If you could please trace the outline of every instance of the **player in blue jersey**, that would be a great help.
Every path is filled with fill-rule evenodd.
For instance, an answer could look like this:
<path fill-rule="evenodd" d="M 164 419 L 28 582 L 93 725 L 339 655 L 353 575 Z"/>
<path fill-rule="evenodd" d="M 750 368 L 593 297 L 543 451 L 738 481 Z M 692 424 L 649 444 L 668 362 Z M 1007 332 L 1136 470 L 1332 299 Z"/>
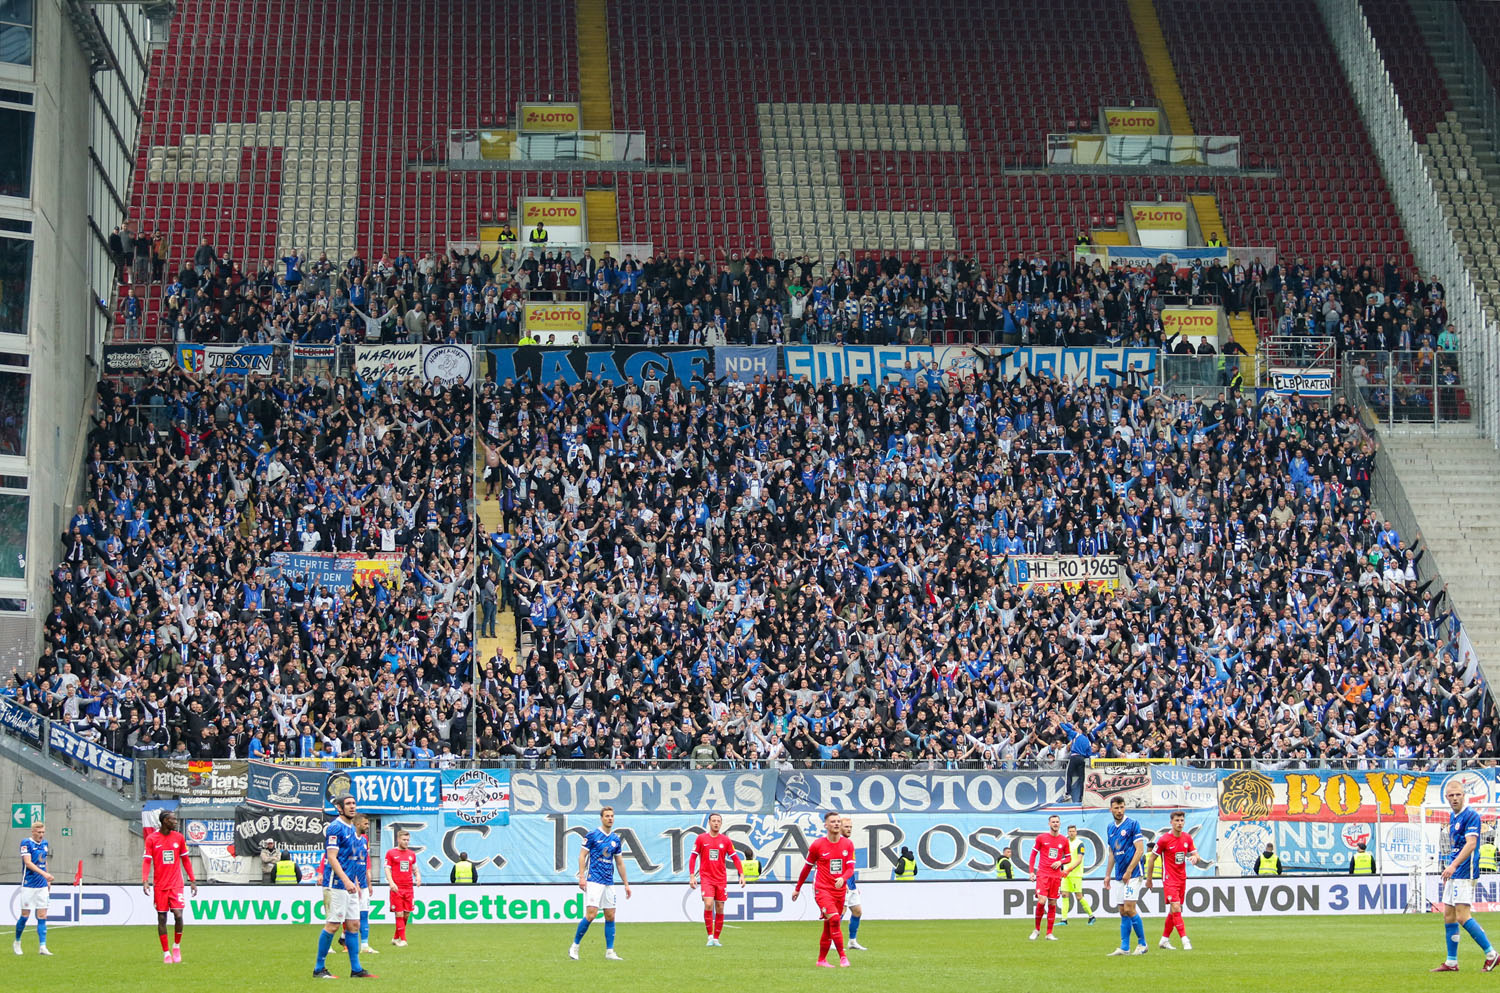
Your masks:
<path fill-rule="evenodd" d="M 578 885 L 585 895 L 585 916 L 579 923 L 568 954 L 571 959 L 578 960 L 580 942 L 601 909 L 605 918 L 606 960 L 622 960 L 614 951 L 615 923 L 615 908 L 614 877 L 617 870 L 627 900 L 632 892 L 627 878 L 620 836 L 613 831 L 614 809 L 607 805 L 600 810 L 600 827 L 587 833 L 580 851 L 578 877 Z"/>
<path fill-rule="evenodd" d="M 1452 811 L 1448 826 L 1448 842 L 1452 857 L 1442 871 L 1441 901 L 1444 907 L 1446 946 L 1446 961 L 1429 971 L 1436 972 L 1458 972 L 1459 927 L 1470 935 L 1485 953 L 1483 971 L 1492 971 L 1500 961 L 1500 953 L 1495 950 L 1478 921 L 1471 917 L 1475 881 L 1479 874 L 1479 854 L 1481 822 L 1478 812 L 1466 806 L 1464 787 L 1456 778 L 1448 782 L 1445 789 L 1445 797 Z"/>
<path fill-rule="evenodd" d="M 326 896 L 325 925 L 319 936 L 317 957 L 313 974 L 315 978 L 336 978 L 326 968 L 326 957 L 340 928 L 345 933 L 352 978 L 377 978 L 360 965 L 358 936 L 361 904 L 361 888 L 358 880 L 367 869 L 367 848 L 362 855 L 358 833 L 355 825 L 356 802 L 353 796 L 344 796 L 335 803 L 340 815 L 328 825 L 325 834 L 325 865 L 323 882 Z"/>
<path fill-rule="evenodd" d="M 846 902 L 850 915 L 848 947 L 852 950 L 869 950 L 864 946 L 860 945 L 857 940 L 857 935 L 862 919 L 862 900 L 857 888 L 857 868 L 855 874 L 849 877 L 845 884 Z M 840 820 L 840 833 L 843 838 L 852 841 L 853 823 L 852 815 L 843 815 Z"/>
<path fill-rule="evenodd" d="M 1109 881 L 1110 899 L 1119 906 L 1121 918 L 1120 926 L 1121 944 L 1110 955 L 1145 955 L 1148 950 L 1143 923 L 1136 904 L 1142 885 L 1142 865 L 1145 855 L 1146 841 L 1137 821 L 1125 816 L 1124 798 L 1116 797 L 1109 802 L 1112 821 L 1107 830 L 1106 877 Z M 1130 942 L 1132 932 L 1136 936 L 1137 946 L 1132 954 Z"/>
<path fill-rule="evenodd" d="M 370 924 L 369 919 L 370 910 L 373 905 L 373 892 L 371 882 L 369 847 L 370 843 L 368 834 L 369 818 L 363 814 L 358 814 L 355 819 L 359 857 L 356 880 L 360 887 L 360 906 L 359 929 L 360 951 L 361 955 L 379 954 L 369 943 Z M 338 940 L 341 947 L 347 947 L 346 941 L 341 933 Z"/>
<path fill-rule="evenodd" d="M 15 927 L 13 950 L 16 955 L 23 955 L 21 940 L 29 913 L 36 911 L 40 955 L 53 955 L 47 947 L 47 915 L 50 897 L 50 886 L 54 877 L 46 870 L 50 852 L 50 843 L 45 840 L 45 824 L 37 823 L 32 825 L 31 836 L 20 842 L 20 855 L 23 874 L 20 899 Z"/>

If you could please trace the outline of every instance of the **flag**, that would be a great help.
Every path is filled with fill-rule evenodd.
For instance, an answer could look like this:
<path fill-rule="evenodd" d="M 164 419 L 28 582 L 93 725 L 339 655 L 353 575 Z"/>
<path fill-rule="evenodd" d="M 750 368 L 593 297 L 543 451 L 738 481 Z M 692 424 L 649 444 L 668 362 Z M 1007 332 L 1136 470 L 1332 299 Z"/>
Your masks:
<path fill-rule="evenodd" d="M 80 885 L 83 877 L 83 861 L 80 859 L 78 863 L 73 882 L 73 886 L 76 887 Z"/>

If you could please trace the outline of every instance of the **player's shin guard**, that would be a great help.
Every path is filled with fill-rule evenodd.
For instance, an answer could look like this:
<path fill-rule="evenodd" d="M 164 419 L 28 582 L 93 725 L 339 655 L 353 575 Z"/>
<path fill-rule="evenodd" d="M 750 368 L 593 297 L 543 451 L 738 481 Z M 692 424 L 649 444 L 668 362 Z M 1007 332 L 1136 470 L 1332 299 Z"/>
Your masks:
<path fill-rule="evenodd" d="M 832 921 L 825 918 L 823 921 L 823 927 L 819 943 L 819 961 L 825 960 L 832 941 L 831 936 L 831 931 Z"/>
<path fill-rule="evenodd" d="M 1186 937 L 1185 922 L 1182 914 L 1180 911 L 1175 913 L 1176 929 L 1180 937 Z"/>
<path fill-rule="evenodd" d="M 1472 938 L 1487 955 L 1491 952 L 1492 946 L 1485 932 L 1477 919 L 1470 917 L 1462 926 L 1464 931 Z"/>
<path fill-rule="evenodd" d="M 724 927 L 725 919 L 722 909 L 715 913 L 713 932 L 713 937 L 718 940 Z"/>
<path fill-rule="evenodd" d="M 1121 941 L 1120 946 L 1124 951 L 1129 951 L 1131 942 L 1132 924 L 1131 918 L 1122 915 L 1120 919 L 1120 931 Z"/>
<path fill-rule="evenodd" d="M 1077 904 L 1082 907 L 1085 914 L 1090 917 L 1094 917 L 1094 912 L 1090 903 L 1086 895 L 1081 890 L 1076 896 Z"/>
<path fill-rule="evenodd" d="M 159 940 L 161 947 L 164 952 L 169 951 L 169 942 L 167 934 L 164 930 L 159 933 Z"/>
<path fill-rule="evenodd" d="M 43 918 L 39 917 L 37 921 L 37 931 L 40 945 L 45 947 L 47 940 L 47 921 Z"/>
<path fill-rule="evenodd" d="M 845 945 L 842 930 L 841 922 L 839 918 L 832 918 L 829 923 L 831 941 L 834 947 L 841 959 L 845 957 Z"/>
<path fill-rule="evenodd" d="M 394 938 L 397 940 L 403 940 L 405 936 L 406 915 L 402 913 L 395 914 L 395 929 Z"/>
<path fill-rule="evenodd" d="M 1132 919 L 1132 926 L 1138 942 L 1141 946 L 1145 946 L 1146 942 L 1143 919 L 1138 911 Z"/>
<path fill-rule="evenodd" d="M 1053 933 L 1057 915 L 1057 909 L 1056 904 L 1049 903 L 1047 917 L 1047 934 Z"/>
<path fill-rule="evenodd" d="M 362 971 L 362 966 L 359 959 L 359 948 L 360 944 L 357 933 L 352 933 L 346 932 L 345 937 L 347 942 L 345 942 L 351 969 L 351 972 L 358 972 Z"/>
<path fill-rule="evenodd" d="M 590 926 L 590 920 L 586 917 L 581 919 L 575 932 L 574 944 L 580 944 Z"/>
<path fill-rule="evenodd" d="M 333 934 L 324 929 L 319 932 L 318 946 L 318 950 L 316 962 L 316 969 L 321 970 L 325 968 L 327 955 L 333 943 L 334 938 Z"/>
<path fill-rule="evenodd" d="M 711 909 L 705 909 L 703 914 L 706 932 L 709 937 L 714 937 L 714 930 L 715 912 Z"/>
<path fill-rule="evenodd" d="M 366 911 L 361 911 L 360 918 L 360 938 L 361 944 L 367 944 L 370 932 L 369 913 Z"/>
<path fill-rule="evenodd" d="M 1036 903 L 1034 911 L 1034 930 L 1040 930 L 1044 909 L 1045 901 L 1039 899 Z"/>
<path fill-rule="evenodd" d="M 606 949 L 611 951 L 614 947 L 615 931 L 615 922 L 607 920 L 604 927 L 605 933 Z"/>
<path fill-rule="evenodd" d="M 1177 915 L 1173 912 L 1169 911 L 1165 917 L 1164 922 L 1163 938 L 1170 937 L 1174 931 L 1176 926 L 1176 919 Z"/>
<path fill-rule="evenodd" d="M 1450 964 L 1456 964 L 1458 952 L 1458 937 L 1459 925 L 1455 922 L 1445 923 L 1446 957 L 1446 961 Z"/>
<path fill-rule="evenodd" d="M 850 920 L 849 931 L 849 937 L 851 941 L 857 940 L 857 934 L 863 917 L 857 916 L 852 916 Z"/>
<path fill-rule="evenodd" d="M 28 918 L 23 916 L 18 918 L 15 924 L 15 941 L 21 941 Z"/>

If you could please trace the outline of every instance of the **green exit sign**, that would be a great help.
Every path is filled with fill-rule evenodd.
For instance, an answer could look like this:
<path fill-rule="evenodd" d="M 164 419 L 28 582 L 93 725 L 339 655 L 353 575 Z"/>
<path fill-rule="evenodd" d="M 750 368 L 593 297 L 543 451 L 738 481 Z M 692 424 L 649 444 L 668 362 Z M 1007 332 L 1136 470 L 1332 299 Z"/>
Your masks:
<path fill-rule="evenodd" d="M 12 828 L 29 828 L 44 821 L 44 805 L 40 803 L 13 803 L 10 824 Z"/>

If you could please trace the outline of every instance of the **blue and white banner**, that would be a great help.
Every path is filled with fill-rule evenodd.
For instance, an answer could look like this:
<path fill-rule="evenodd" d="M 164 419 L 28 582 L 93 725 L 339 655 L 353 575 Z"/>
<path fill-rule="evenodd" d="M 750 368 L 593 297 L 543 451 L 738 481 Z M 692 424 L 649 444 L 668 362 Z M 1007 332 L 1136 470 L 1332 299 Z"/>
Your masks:
<path fill-rule="evenodd" d="M 908 812 L 939 813 L 983 813 L 1028 811 L 1066 801 L 1065 776 L 1061 770 L 1049 772 L 1015 771 L 907 771 L 847 773 L 822 772 L 785 772 L 779 776 L 775 803 L 778 811 Z"/>
<path fill-rule="evenodd" d="M 1152 764 L 1150 768 L 1151 788 L 1151 805 L 1155 807 L 1176 808 L 1212 807 L 1217 804 L 1220 772 L 1210 769 L 1196 769 L 1167 764 Z"/>
<path fill-rule="evenodd" d="M 1143 246 L 1109 246 L 1089 250 L 1104 257 L 1107 264 L 1119 264 L 1129 266 L 1154 266 L 1164 259 L 1178 269 L 1184 269 L 1195 263 L 1206 265 L 1215 261 L 1225 264 L 1230 254 L 1228 248 L 1174 248 L 1168 249 Z"/>
<path fill-rule="evenodd" d="M 1269 371 L 1269 387 L 1271 392 L 1288 396 L 1295 394 L 1305 397 L 1331 397 L 1334 383 L 1333 369 L 1307 368 L 1303 369 L 1283 368 L 1274 368 Z"/>
<path fill-rule="evenodd" d="M 511 776 L 511 813 L 593 814 L 606 804 L 614 807 L 617 815 L 656 813 L 769 812 L 777 797 L 777 775 L 773 770 L 720 771 L 584 772 L 516 771 Z"/>
<path fill-rule="evenodd" d="M 994 350 L 1002 378 L 1013 379 L 1023 376 L 1044 377 L 1080 384 L 1084 383 L 1113 386 L 1126 385 L 1148 388 L 1155 383 L 1159 352 L 1152 348 L 1110 347 L 1002 347 Z"/>
<path fill-rule="evenodd" d="M 475 769 L 471 770 L 446 770 L 442 772 L 441 804 L 449 826 L 472 825 L 507 825 L 510 819 L 511 791 L 511 772 L 504 769 Z"/>
<path fill-rule="evenodd" d="M 664 383 L 675 379 L 690 388 L 706 389 L 715 371 L 713 355 L 707 347 L 646 348 L 637 346 L 556 348 L 539 346 L 504 346 L 484 350 L 490 363 L 489 378 L 502 383 L 506 380 L 528 381 L 548 386 L 555 383 L 576 384 L 586 377 L 620 386 L 632 381 L 638 386 L 649 381 Z"/>
<path fill-rule="evenodd" d="M 423 377 L 426 382 L 447 385 L 463 384 L 472 386 L 475 376 L 474 350 L 472 346 L 455 344 L 424 345 L 423 352 Z"/>
<path fill-rule="evenodd" d="M 41 740 L 42 718 L 38 713 L 4 698 L 0 698 L 0 726 L 10 731 L 38 742 Z"/>
<path fill-rule="evenodd" d="M 181 830 L 190 846 L 217 847 L 234 846 L 234 822 L 232 818 L 190 818 L 185 821 Z"/>
<path fill-rule="evenodd" d="M 355 796 L 358 811 L 369 814 L 432 812 L 442 807 L 442 774 L 437 770 L 418 770 L 383 768 L 355 768 L 346 770 L 337 770 L 329 774 L 326 791 L 329 803 L 328 810 L 333 811 L 333 803 L 347 795 Z"/>
<path fill-rule="evenodd" d="M 1150 348 L 999 346 L 977 348 L 968 346 L 817 346 L 787 346 L 784 350 L 784 369 L 791 378 L 845 385 L 879 385 L 899 381 L 936 389 L 942 377 L 987 376 L 993 366 L 1002 378 L 1044 377 L 1080 383 L 1149 387 L 1155 380 L 1159 351 Z"/>
<path fill-rule="evenodd" d="M 207 372 L 218 375 L 271 375 L 274 371 L 274 353 L 273 346 L 267 344 L 233 346 L 211 345 L 205 347 L 205 367 Z"/>
<path fill-rule="evenodd" d="M 780 349 L 775 346 L 724 346 L 713 349 L 716 380 L 729 380 L 736 376 L 741 383 L 750 383 L 758 376 L 771 380 L 778 374 Z"/>
<path fill-rule="evenodd" d="M 274 576 L 302 580 L 310 587 L 318 584 L 326 589 L 345 589 L 353 587 L 359 557 L 332 553 L 308 553 L 272 552 L 267 570 Z"/>
<path fill-rule="evenodd" d="M 64 754 L 77 761 L 126 781 L 133 780 L 134 763 L 131 759 L 118 755 L 73 732 L 60 722 L 53 721 L 49 727 L 49 744 L 52 750 Z"/>
<path fill-rule="evenodd" d="M 252 804 L 280 809 L 322 811 L 326 803 L 328 774 L 325 770 L 295 766 L 250 762 L 247 801 Z"/>

